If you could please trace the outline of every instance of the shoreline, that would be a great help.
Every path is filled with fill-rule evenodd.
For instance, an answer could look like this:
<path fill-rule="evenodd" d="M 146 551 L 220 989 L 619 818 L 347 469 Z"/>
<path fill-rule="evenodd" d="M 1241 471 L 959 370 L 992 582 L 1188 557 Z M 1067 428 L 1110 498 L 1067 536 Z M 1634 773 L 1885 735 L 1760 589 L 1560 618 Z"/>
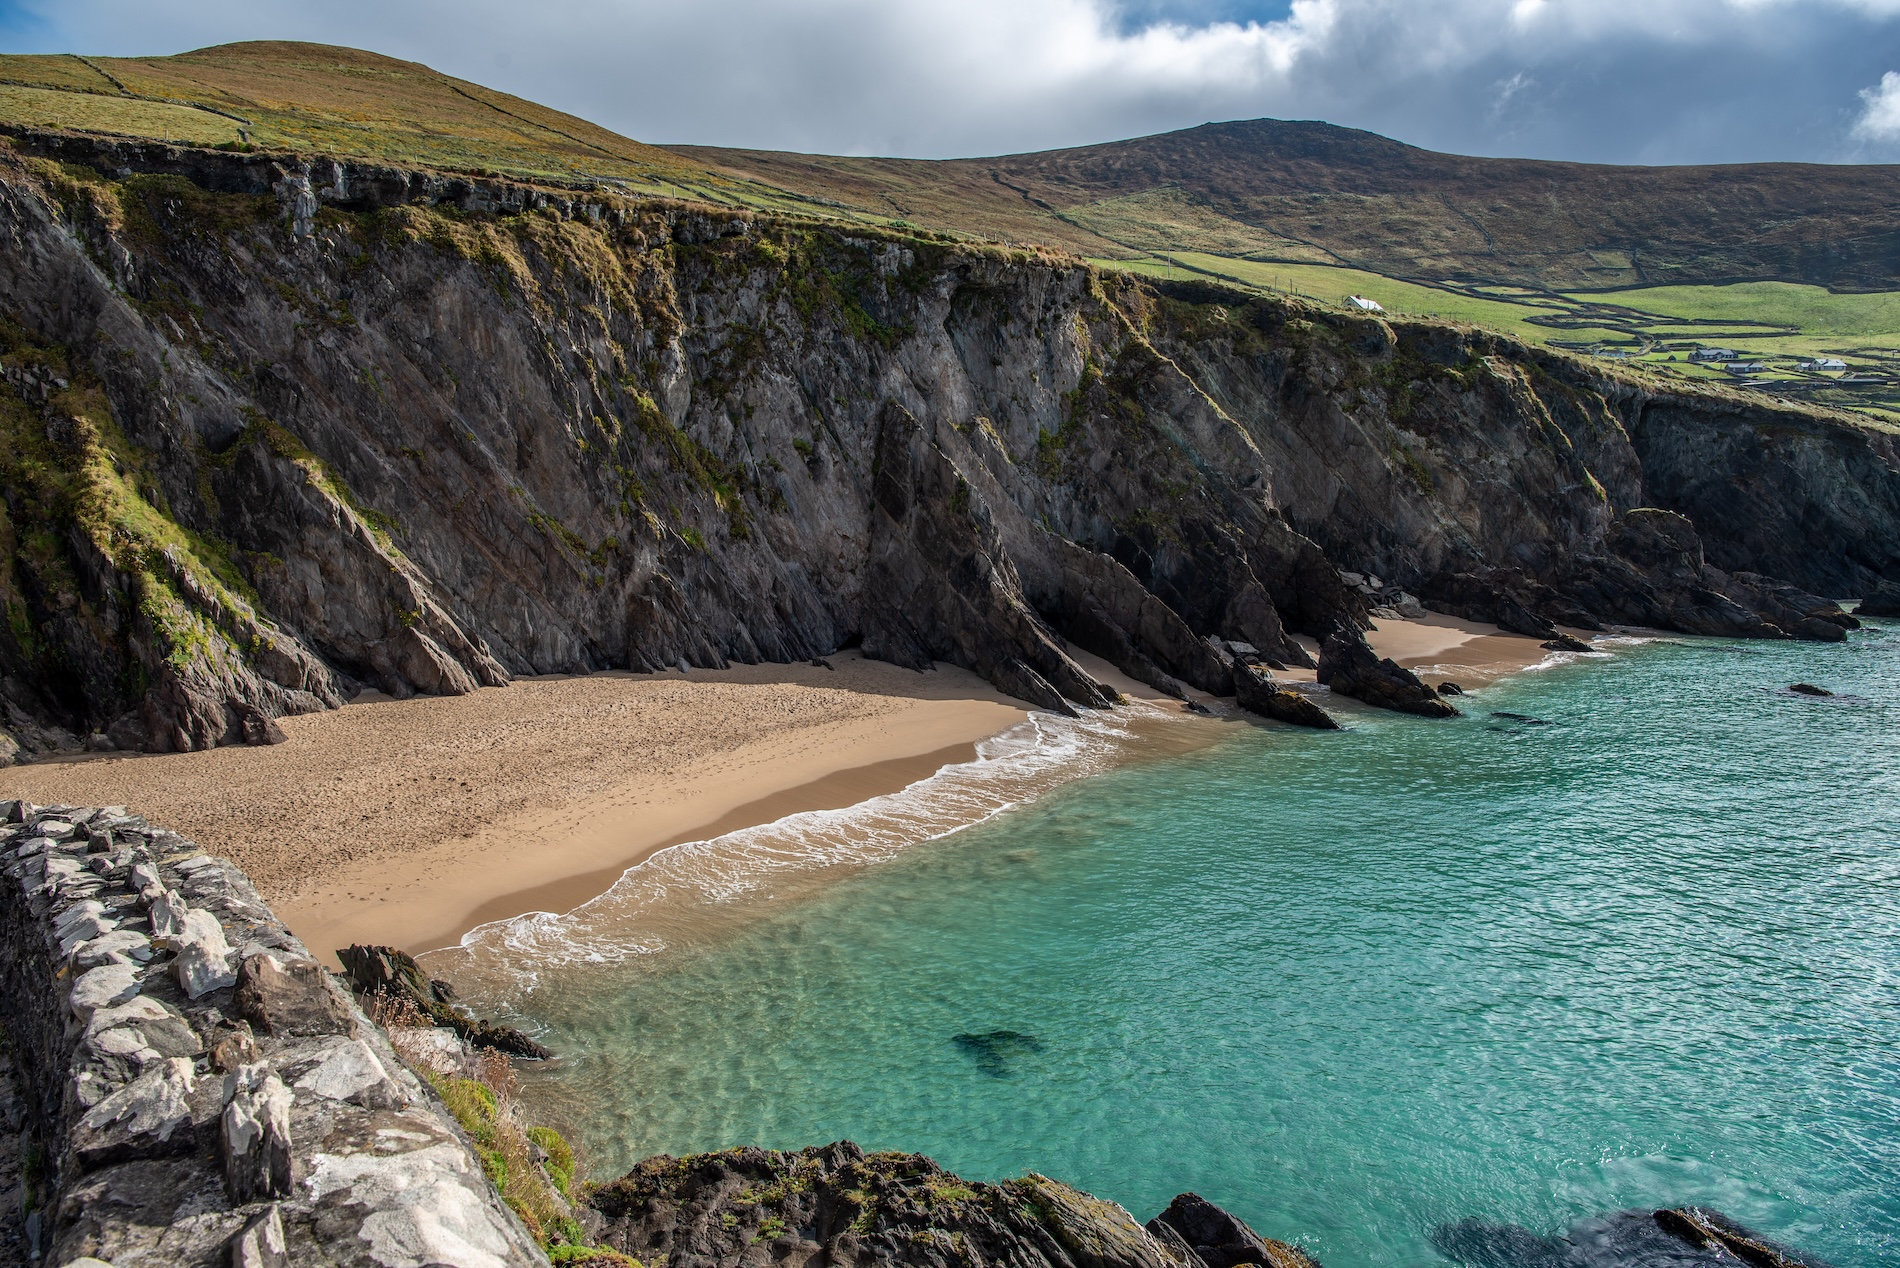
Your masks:
<path fill-rule="evenodd" d="M 925 675 L 864 659 L 851 650 L 829 658 L 836 669 L 768 664 L 676 675 L 547 676 L 468 696 L 356 701 L 334 712 L 283 720 L 291 742 L 272 748 L 98 758 L 12 767 L 0 784 L 35 801 L 127 805 L 231 859 L 252 876 L 279 916 L 328 964 L 338 948 L 358 942 L 393 945 L 417 954 L 454 946 L 479 926 L 539 911 L 568 912 L 604 894 L 625 872 L 670 847 L 765 825 L 805 811 L 846 809 L 899 790 L 976 756 L 976 746 L 1028 718 L 1030 710 L 966 671 L 943 665 Z M 1367 637 L 1374 651 L 1437 681 L 1455 674 L 1463 686 L 1481 686 L 1540 663 L 1549 655 L 1538 640 L 1432 613 L 1420 621 L 1377 621 Z M 1088 672 L 1131 697 L 1165 705 L 1169 699 L 1086 654 L 1077 657 Z M 1312 669 L 1275 673 L 1291 682 L 1313 681 Z M 498 781 L 518 784 L 508 796 L 483 796 Z"/>

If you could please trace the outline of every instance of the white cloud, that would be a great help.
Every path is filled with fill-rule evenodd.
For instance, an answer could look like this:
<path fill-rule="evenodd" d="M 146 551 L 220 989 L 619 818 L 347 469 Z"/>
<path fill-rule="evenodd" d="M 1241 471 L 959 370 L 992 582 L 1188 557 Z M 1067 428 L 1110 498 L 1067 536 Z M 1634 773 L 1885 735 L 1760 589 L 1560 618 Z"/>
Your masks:
<path fill-rule="evenodd" d="M 108 53 L 162 52 L 244 38 L 299 38 L 369 47 L 546 102 L 647 140 L 928 156 L 989 153 L 1083 143 L 1234 117 L 1324 118 L 1462 152 L 1652 161 L 1840 157 L 1859 132 L 1852 86 L 1878 77 L 1900 31 L 1900 0 L 1295 0 L 1280 21 L 1125 25 L 1113 0 L 596 0 L 239 0 L 23 0 L 43 21 L 38 46 Z M 1507 86 L 1536 87 L 1531 113 Z"/>
<path fill-rule="evenodd" d="M 1865 104 L 1865 109 L 1853 128 L 1854 137 L 1872 141 L 1900 141 L 1900 73 L 1887 71 L 1876 86 L 1861 91 L 1860 96 Z"/>

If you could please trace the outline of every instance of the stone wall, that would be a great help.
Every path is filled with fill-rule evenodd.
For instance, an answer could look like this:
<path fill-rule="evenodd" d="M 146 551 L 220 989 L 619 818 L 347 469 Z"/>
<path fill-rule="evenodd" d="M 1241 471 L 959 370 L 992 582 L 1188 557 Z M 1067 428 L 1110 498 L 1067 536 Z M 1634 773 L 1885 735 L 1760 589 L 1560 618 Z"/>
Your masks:
<path fill-rule="evenodd" d="M 0 1011 L 9 1044 L 18 1109 L 0 1089 L 9 1126 L 20 1128 L 21 1218 L 0 1236 L 0 1251 L 16 1238 L 32 1263 L 130 1268 L 263 1268 L 267 1265 L 496 1268 L 548 1261 L 490 1186 L 474 1152 L 432 1092 L 395 1056 L 386 1036 L 272 914 L 237 868 L 123 810 L 0 803 Z"/>

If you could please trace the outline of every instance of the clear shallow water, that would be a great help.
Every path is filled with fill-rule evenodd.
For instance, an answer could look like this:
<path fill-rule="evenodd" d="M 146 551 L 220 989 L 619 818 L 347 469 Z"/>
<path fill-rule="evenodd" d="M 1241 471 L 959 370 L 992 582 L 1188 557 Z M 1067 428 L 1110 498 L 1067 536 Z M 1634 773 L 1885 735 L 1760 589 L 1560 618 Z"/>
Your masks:
<path fill-rule="evenodd" d="M 1707 643 L 1621 647 L 1613 658 L 1525 674 L 1467 698 L 1468 718 L 1440 724 L 1356 709 L 1342 736 L 1231 724 L 1209 749 L 1097 773 L 955 835 L 902 850 L 797 898 L 723 894 L 719 919 L 652 934 L 653 911 L 629 917 L 618 937 L 658 954 L 601 956 L 610 926 L 589 926 L 593 958 L 558 955 L 558 928 L 471 973 L 477 992 L 533 1021 L 564 1059 L 528 1076 L 530 1098 L 581 1136 L 597 1175 L 614 1174 L 642 1156 L 747 1143 L 790 1148 L 849 1136 L 869 1148 L 912 1148 L 979 1179 L 1042 1170 L 1148 1215 L 1192 1188 L 1338 1268 L 1439 1263 L 1429 1231 L 1468 1216 L 1550 1232 L 1620 1206 L 1706 1203 L 1841 1268 L 1868 1268 L 1900 1259 L 1900 629 L 1864 631 L 1845 647 Z M 954 1036 L 999 1030 L 1034 1036 L 988 1057 Z M 1797 680 L 1822 682 L 1853 698 L 1811 701 L 1771 690 Z M 1542 726 L 1489 716 L 1495 709 L 1547 720 Z"/>

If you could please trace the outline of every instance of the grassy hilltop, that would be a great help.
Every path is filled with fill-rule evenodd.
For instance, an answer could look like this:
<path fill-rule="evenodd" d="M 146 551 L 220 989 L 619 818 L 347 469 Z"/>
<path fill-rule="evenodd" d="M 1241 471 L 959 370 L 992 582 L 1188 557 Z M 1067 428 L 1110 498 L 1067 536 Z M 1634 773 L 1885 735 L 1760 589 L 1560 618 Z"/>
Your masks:
<path fill-rule="evenodd" d="M 1334 304 L 1360 294 L 1394 311 L 1466 321 L 1557 347 L 1637 358 L 1686 377 L 1745 382 L 1782 395 L 1900 417 L 1900 273 L 1900 167 L 1779 164 L 1644 168 L 1446 156 L 1326 123 L 1254 120 L 1046 153 L 957 160 L 854 158 L 641 143 L 575 117 L 413 64 L 358 50 L 288 42 L 251 42 L 162 57 L 0 56 L 0 122 L 223 146 L 335 154 L 431 168 L 570 183 L 608 182 L 637 193 L 1055 247 L 1109 266 L 1153 275 L 1213 277 L 1248 289 L 1289 291 Z M 1738 374 L 1686 360 L 1696 345 L 1729 346 L 1761 369 Z M 1821 356 L 1845 361 L 1847 371 L 1798 368 Z"/>

